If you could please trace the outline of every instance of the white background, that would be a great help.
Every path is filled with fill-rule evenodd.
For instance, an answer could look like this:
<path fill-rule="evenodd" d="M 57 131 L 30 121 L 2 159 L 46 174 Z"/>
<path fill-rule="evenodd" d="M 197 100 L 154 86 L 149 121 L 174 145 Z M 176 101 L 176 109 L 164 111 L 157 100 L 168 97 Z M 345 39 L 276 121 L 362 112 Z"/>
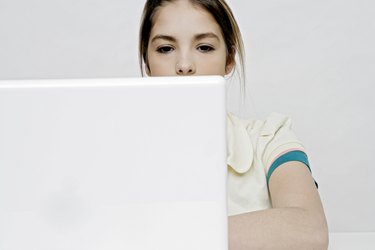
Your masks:
<path fill-rule="evenodd" d="M 293 117 L 294 129 L 308 150 L 314 176 L 319 184 L 319 188 L 324 204 L 331 232 L 365 231 L 375 231 L 375 202 L 374 195 L 375 187 L 374 146 L 375 134 L 374 102 L 375 66 L 375 25 L 374 16 L 375 2 L 371 0 L 287 0 L 251 1 L 231 0 L 230 3 L 241 27 L 247 52 L 247 87 L 250 106 L 241 114 L 262 119 L 272 111 L 281 112 Z M 137 54 L 138 28 L 143 1 L 109 0 L 0 0 L 0 79 L 71 78 L 140 76 Z M 228 108 L 232 111 L 239 112 L 237 104 L 232 102 Z M 236 85 L 230 89 L 230 96 L 238 95 Z"/>

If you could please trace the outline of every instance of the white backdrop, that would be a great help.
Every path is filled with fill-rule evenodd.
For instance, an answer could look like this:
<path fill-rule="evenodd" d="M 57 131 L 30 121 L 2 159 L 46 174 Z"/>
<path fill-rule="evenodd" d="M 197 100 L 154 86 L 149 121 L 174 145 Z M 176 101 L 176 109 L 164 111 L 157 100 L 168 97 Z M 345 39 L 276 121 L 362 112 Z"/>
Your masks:
<path fill-rule="evenodd" d="M 250 101 L 249 108 L 243 115 L 263 118 L 272 111 L 285 113 L 293 118 L 295 130 L 307 148 L 314 175 L 319 184 L 331 232 L 362 231 L 375 231 L 375 195 L 375 168 L 371 165 L 375 138 L 373 130 L 375 121 L 373 108 L 375 104 L 373 97 L 375 80 L 375 24 L 373 13 L 375 2 L 371 0 L 283 0 L 256 1 L 230 0 L 231 4 L 243 33 L 247 54 L 247 86 Z M 137 53 L 138 27 L 143 1 L 107 0 L 0 0 L 0 79 L 68 78 L 140 76 Z M 230 103 L 229 110 L 237 112 L 237 103 Z M 229 95 L 236 95 L 237 87 L 232 87 Z"/>

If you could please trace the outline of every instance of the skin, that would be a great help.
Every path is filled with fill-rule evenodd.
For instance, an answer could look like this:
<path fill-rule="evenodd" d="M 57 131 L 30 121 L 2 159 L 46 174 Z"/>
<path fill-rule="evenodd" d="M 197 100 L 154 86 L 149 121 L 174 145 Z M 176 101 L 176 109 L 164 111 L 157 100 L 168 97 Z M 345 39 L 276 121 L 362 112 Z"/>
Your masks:
<path fill-rule="evenodd" d="M 287 162 L 275 170 L 272 175 L 269 184 L 270 195 L 273 208 L 229 217 L 229 249 L 234 250 L 257 249 L 328 249 L 328 229 L 321 201 L 310 172 L 306 166 L 299 162 Z M 161 76 L 224 75 L 230 73 L 235 63 L 228 60 L 227 49 L 219 26 L 211 15 L 200 7 L 192 5 L 189 1 L 179 0 L 165 5 L 158 10 L 154 18 L 154 25 L 151 32 L 148 50 L 148 58 L 149 66 L 146 72 L 149 76 Z"/>
<path fill-rule="evenodd" d="M 220 27 L 209 13 L 197 6 L 194 6 L 187 1 L 177 1 L 166 5 L 157 12 L 154 18 L 155 22 L 151 32 L 148 50 L 149 69 L 146 73 L 151 76 L 199 75 L 224 75 L 230 73 L 234 65 L 231 63 L 227 62 L 227 50 Z"/>

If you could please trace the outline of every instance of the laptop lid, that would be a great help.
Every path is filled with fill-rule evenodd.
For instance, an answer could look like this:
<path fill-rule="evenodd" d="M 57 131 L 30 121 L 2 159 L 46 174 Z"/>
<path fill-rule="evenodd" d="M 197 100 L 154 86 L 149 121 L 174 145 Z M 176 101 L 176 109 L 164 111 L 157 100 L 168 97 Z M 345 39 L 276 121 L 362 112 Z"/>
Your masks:
<path fill-rule="evenodd" d="M 1 81 L 0 87 L 0 249 L 65 249 L 137 249 L 141 250 L 156 249 L 227 249 L 226 179 L 225 108 L 225 83 L 222 77 L 161 77 L 152 78 Z"/>

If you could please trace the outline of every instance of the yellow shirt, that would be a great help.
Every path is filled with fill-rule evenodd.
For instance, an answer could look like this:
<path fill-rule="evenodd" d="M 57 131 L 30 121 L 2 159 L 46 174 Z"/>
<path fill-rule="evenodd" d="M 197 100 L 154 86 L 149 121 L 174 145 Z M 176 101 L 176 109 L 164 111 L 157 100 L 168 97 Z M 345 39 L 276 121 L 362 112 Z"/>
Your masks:
<path fill-rule="evenodd" d="M 227 146 L 228 154 L 227 158 L 228 172 L 227 186 L 228 196 L 228 216 L 259 210 L 266 209 L 271 207 L 271 203 L 268 190 L 267 177 L 268 172 L 271 165 L 278 157 L 288 152 L 296 150 L 304 152 L 304 148 L 291 129 L 292 122 L 288 117 L 275 113 L 271 113 L 264 121 L 258 120 L 247 120 L 241 119 L 232 114 L 228 114 L 227 119 Z"/>

